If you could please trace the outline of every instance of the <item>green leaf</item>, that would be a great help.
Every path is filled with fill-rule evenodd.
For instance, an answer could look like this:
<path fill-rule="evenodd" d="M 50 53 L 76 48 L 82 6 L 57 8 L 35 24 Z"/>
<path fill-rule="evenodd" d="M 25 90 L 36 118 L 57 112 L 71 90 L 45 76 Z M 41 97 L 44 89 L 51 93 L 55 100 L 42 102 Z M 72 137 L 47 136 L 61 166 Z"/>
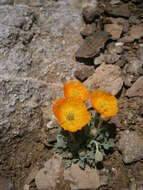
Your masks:
<path fill-rule="evenodd" d="M 85 168 L 85 161 L 84 160 L 80 160 L 79 163 L 79 167 L 84 170 Z"/>
<path fill-rule="evenodd" d="M 91 159 L 93 160 L 95 158 L 95 154 L 94 151 L 88 151 L 87 156 L 88 160 Z"/>
<path fill-rule="evenodd" d="M 65 167 L 66 169 L 70 167 L 71 167 L 72 161 L 70 160 L 65 160 Z"/>
<path fill-rule="evenodd" d="M 67 147 L 67 143 L 64 139 L 62 135 L 58 135 L 57 138 L 57 147 L 61 147 L 63 149 Z"/>

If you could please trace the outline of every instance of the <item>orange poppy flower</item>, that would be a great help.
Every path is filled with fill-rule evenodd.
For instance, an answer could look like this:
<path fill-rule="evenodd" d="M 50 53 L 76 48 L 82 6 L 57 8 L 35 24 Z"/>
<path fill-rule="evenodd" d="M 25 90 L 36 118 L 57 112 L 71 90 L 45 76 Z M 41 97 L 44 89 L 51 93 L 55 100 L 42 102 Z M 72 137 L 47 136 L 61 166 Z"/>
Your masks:
<path fill-rule="evenodd" d="M 81 101 L 78 101 L 77 103 L 77 99 L 69 98 L 61 98 L 57 100 L 56 101 L 53 106 L 53 110 L 55 117 L 56 115 L 57 120 L 61 127 L 68 131 L 73 132 L 75 132 L 82 129 L 90 120 L 91 115 L 89 114 L 91 113 L 87 111 L 85 104 Z"/>
<path fill-rule="evenodd" d="M 105 118 L 107 117 L 111 117 L 117 114 L 118 110 L 118 101 L 115 96 L 112 95 L 108 93 L 103 91 L 103 90 L 98 89 L 98 90 L 92 92 L 91 97 L 91 103 L 93 107 L 96 111 L 96 112 L 101 114 L 101 117 Z"/>
<path fill-rule="evenodd" d="M 89 91 L 81 82 L 77 81 L 71 81 L 68 83 L 64 83 L 64 94 L 66 98 L 72 98 L 70 97 L 80 99 L 83 101 L 86 101 L 88 99 L 89 95 Z"/>

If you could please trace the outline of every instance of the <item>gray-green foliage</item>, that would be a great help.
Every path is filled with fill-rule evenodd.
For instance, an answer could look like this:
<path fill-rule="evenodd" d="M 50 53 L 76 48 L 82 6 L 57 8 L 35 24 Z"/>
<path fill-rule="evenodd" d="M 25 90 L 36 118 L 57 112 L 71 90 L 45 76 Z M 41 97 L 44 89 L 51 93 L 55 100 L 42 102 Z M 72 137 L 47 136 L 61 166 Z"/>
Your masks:
<path fill-rule="evenodd" d="M 99 126 L 97 128 L 96 122 L 99 119 L 96 115 L 96 120 L 95 122 L 95 116 L 93 113 L 91 121 L 88 126 L 87 126 L 82 130 L 75 133 L 71 133 L 63 130 L 63 129 L 59 127 L 59 131 L 57 137 L 57 141 L 54 147 L 55 152 L 61 155 L 65 161 L 65 165 L 67 168 L 71 166 L 72 163 L 79 163 L 80 168 L 84 169 L 86 164 L 87 164 L 91 167 L 95 167 L 95 163 L 100 162 L 103 160 L 105 154 L 109 152 L 109 150 L 112 150 L 114 146 L 114 140 L 115 139 L 111 138 L 111 133 L 110 128 L 105 125 Z"/>

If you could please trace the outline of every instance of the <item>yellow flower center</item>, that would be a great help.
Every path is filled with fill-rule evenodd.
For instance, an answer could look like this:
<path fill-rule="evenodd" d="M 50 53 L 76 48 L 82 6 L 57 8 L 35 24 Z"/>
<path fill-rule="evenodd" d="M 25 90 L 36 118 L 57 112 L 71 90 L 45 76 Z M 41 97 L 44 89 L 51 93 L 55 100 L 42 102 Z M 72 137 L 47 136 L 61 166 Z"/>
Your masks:
<path fill-rule="evenodd" d="M 99 106 L 102 110 L 105 106 L 105 102 L 101 101 L 99 102 Z"/>
<path fill-rule="evenodd" d="M 66 117 L 68 121 L 73 121 L 75 118 L 73 113 L 71 112 L 69 112 Z"/>

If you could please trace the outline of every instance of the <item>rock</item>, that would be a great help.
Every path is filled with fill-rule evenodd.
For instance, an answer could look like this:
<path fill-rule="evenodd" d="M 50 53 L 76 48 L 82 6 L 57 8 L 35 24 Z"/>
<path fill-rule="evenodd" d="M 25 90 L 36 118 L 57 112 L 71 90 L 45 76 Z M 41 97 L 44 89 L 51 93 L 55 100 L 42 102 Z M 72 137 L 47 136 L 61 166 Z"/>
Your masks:
<path fill-rule="evenodd" d="M 88 190 L 97 189 L 102 186 L 107 185 L 108 181 L 108 179 L 107 177 L 101 180 L 100 176 L 99 175 L 99 171 L 98 173 L 97 169 L 91 169 L 91 168 L 87 166 L 85 169 L 86 170 L 81 170 L 78 165 L 74 164 L 69 169 L 65 170 L 64 171 L 64 179 L 69 181 L 72 183 L 70 184 L 71 190 L 75 190 L 80 189 L 85 190 L 90 189 Z"/>
<path fill-rule="evenodd" d="M 134 131 L 130 131 L 126 130 L 121 133 L 121 138 L 120 138 L 118 147 L 122 154 L 123 160 L 126 164 L 133 163 L 131 162 L 137 161 L 143 159 L 143 138 L 140 136 Z"/>
<path fill-rule="evenodd" d="M 120 0 L 111 0 L 110 4 L 111 3 L 113 5 L 120 4 Z"/>
<path fill-rule="evenodd" d="M 142 46 L 138 49 L 137 54 L 137 56 L 140 61 L 143 62 L 143 46 Z"/>
<path fill-rule="evenodd" d="M 130 14 L 130 10 L 129 9 L 128 4 L 113 5 L 112 5 L 108 3 L 105 8 L 105 12 L 109 15 L 114 17 L 118 17 L 129 18 Z"/>
<path fill-rule="evenodd" d="M 4 5 L 13 4 L 14 2 L 14 0 L 0 0 L 0 5 Z"/>
<path fill-rule="evenodd" d="M 128 42 L 132 42 L 137 39 L 141 39 L 139 38 L 143 37 L 143 26 L 141 25 L 133 25 L 130 30 L 128 36 L 123 39 Z"/>
<path fill-rule="evenodd" d="M 62 162 L 61 157 L 57 156 L 55 156 L 53 157 L 46 162 L 44 168 L 41 169 L 37 174 L 35 180 L 36 185 L 38 189 L 39 190 L 47 190 L 56 189 L 56 184 L 57 184 L 59 179 L 61 166 Z"/>
<path fill-rule="evenodd" d="M 105 55 L 101 53 L 100 56 L 94 58 L 94 65 L 102 65 L 100 64 L 105 63 Z"/>
<path fill-rule="evenodd" d="M 68 189 L 75 190 L 80 189 L 84 190 L 89 189 L 89 190 L 96 189 L 102 186 L 107 185 L 108 181 L 108 175 L 102 172 L 102 176 L 100 173 L 97 169 L 91 169 L 91 168 L 87 166 L 85 170 L 81 170 L 77 164 L 73 164 L 69 169 L 65 169 L 63 164 L 62 163 L 61 157 L 60 157 L 56 155 L 54 156 L 46 162 L 44 168 L 41 169 L 37 174 L 35 180 L 38 190 L 42 190 L 61 189 L 65 187 Z M 88 179 L 87 177 L 88 175 Z"/>
<path fill-rule="evenodd" d="M 30 189 L 30 185 L 25 184 L 23 188 L 23 190 L 29 190 Z"/>
<path fill-rule="evenodd" d="M 133 25 L 130 30 L 129 34 L 129 38 L 132 42 L 133 41 L 136 39 L 141 39 L 139 38 L 143 37 L 143 26 L 139 25 Z"/>
<path fill-rule="evenodd" d="M 124 33 L 128 32 L 129 27 L 129 23 L 128 20 L 127 20 L 123 18 L 117 18 L 109 17 L 109 23 L 115 24 L 122 25 L 123 29 L 123 32 L 126 32 Z"/>
<path fill-rule="evenodd" d="M 118 115 L 116 116 L 115 116 L 110 119 L 110 123 L 115 125 L 117 128 L 121 128 L 122 127 L 121 120 Z"/>
<path fill-rule="evenodd" d="M 104 58 L 105 56 L 105 63 L 112 64 L 118 61 L 120 57 L 120 55 L 119 55 L 115 52 L 112 54 L 107 54 L 109 53 L 105 54 Z"/>
<path fill-rule="evenodd" d="M 82 31 L 80 32 L 83 37 L 86 37 L 93 34 L 97 29 L 96 24 L 94 23 L 90 24 L 88 24 L 84 27 Z"/>
<path fill-rule="evenodd" d="M 41 140 L 41 141 L 44 145 L 48 147 L 52 147 L 54 142 L 56 142 L 57 138 L 58 130 L 57 128 L 49 129 L 51 130 L 43 129 L 42 127 L 41 132 L 41 136 L 40 134 Z M 57 124 L 58 123 L 56 123 L 55 128 Z"/>
<path fill-rule="evenodd" d="M 14 190 L 14 186 L 10 179 L 8 178 L 0 177 L 0 190 Z"/>
<path fill-rule="evenodd" d="M 128 89 L 126 94 L 127 94 L 128 97 L 135 97 L 139 96 L 142 97 L 143 95 L 143 76 L 139 77 L 137 81 L 131 86 L 132 87 Z"/>
<path fill-rule="evenodd" d="M 104 27 L 104 29 L 105 31 L 110 33 L 112 35 L 112 39 L 115 40 L 119 39 L 121 35 L 123 30 L 123 26 L 118 24 L 106 24 Z"/>
<path fill-rule="evenodd" d="M 30 184 L 35 178 L 37 174 L 39 171 L 38 167 L 37 166 L 33 168 L 29 174 L 25 182 L 25 186 L 24 184 L 25 189 L 23 190 L 30 190 L 28 189 L 30 185 Z"/>
<path fill-rule="evenodd" d="M 84 65 L 82 66 L 81 66 L 75 70 L 74 75 L 76 78 L 82 82 L 84 81 L 94 73 L 94 68 L 90 66 Z"/>
<path fill-rule="evenodd" d="M 0 25 L 0 48 L 7 46 L 14 45 L 16 42 L 18 37 L 18 33 L 17 29 L 16 29 L 13 27 L 8 26 L 1 24 Z"/>
<path fill-rule="evenodd" d="M 97 31 L 99 32 L 96 32 L 92 35 L 87 37 L 83 42 L 79 49 L 78 50 L 75 55 L 76 58 L 90 58 L 96 56 L 100 51 L 100 49 L 104 48 L 106 42 L 110 39 L 110 35 L 106 32 L 102 31 Z"/>
<path fill-rule="evenodd" d="M 135 57 L 131 57 L 131 55 L 128 59 L 128 63 L 124 66 L 123 70 L 124 78 L 124 84 L 129 87 L 131 87 L 134 82 L 136 81 L 139 76 L 143 74 L 143 62 L 137 58 Z"/>
<path fill-rule="evenodd" d="M 120 54 L 122 53 L 123 49 L 123 43 L 119 42 L 115 43 L 111 43 L 108 45 L 107 46 L 107 50 L 104 55 L 105 64 L 106 63 L 111 64 L 115 63 L 119 60 L 121 56 Z"/>
<path fill-rule="evenodd" d="M 87 6 L 83 8 L 82 14 L 85 21 L 85 22 L 89 24 L 93 22 L 96 17 L 97 19 L 100 15 L 96 12 L 96 7 L 92 6 Z"/>
<path fill-rule="evenodd" d="M 115 49 L 117 53 L 117 54 L 121 54 L 123 51 L 123 47 L 124 43 L 120 42 L 116 42 L 115 45 Z"/>
<path fill-rule="evenodd" d="M 136 4 L 141 3 L 142 3 L 142 0 L 132 0 L 132 2 Z"/>
<path fill-rule="evenodd" d="M 53 85 L 55 84 L 50 84 L 40 81 L 35 80 L 30 78 L 24 79 L 19 78 L 13 79 L 8 78 L 0 77 L 0 118 L 0 141 L 3 142 L 7 141 L 8 139 L 11 140 L 15 137 L 18 136 L 23 136 L 23 135 L 31 132 L 36 129 L 40 129 L 42 125 L 43 126 L 46 125 L 48 120 L 52 118 L 52 105 L 55 100 L 62 92 L 62 87 L 61 85 L 58 87 L 59 84 Z M 5 98 L 5 92 L 7 96 Z"/>
<path fill-rule="evenodd" d="M 6 25 L 8 26 L 12 26 L 18 28 L 20 28 L 24 30 L 29 30 L 33 24 L 35 18 L 34 13 L 32 9 L 25 5 L 20 5 L 12 6 L 6 5 L 4 6 L 0 6 L 0 24 Z"/>
<path fill-rule="evenodd" d="M 32 58 L 29 52 L 27 52 L 27 51 L 23 45 L 18 45 L 20 44 L 16 45 L 11 49 L 9 51 L 5 56 L 3 55 L 0 60 L 0 75 L 2 75 L 10 77 L 24 77 L 28 76 L 29 71 L 31 63 L 31 60 Z"/>
<path fill-rule="evenodd" d="M 121 89 L 123 84 L 123 80 L 122 80 L 120 67 L 116 65 L 111 65 L 103 64 L 97 68 L 94 74 L 85 81 L 84 84 L 91 90 L 95 89 L 100 88 L 114 95 L 118 94 L 118 93 Z M 109 80 L 106 80 L 107 79 Z"/>

